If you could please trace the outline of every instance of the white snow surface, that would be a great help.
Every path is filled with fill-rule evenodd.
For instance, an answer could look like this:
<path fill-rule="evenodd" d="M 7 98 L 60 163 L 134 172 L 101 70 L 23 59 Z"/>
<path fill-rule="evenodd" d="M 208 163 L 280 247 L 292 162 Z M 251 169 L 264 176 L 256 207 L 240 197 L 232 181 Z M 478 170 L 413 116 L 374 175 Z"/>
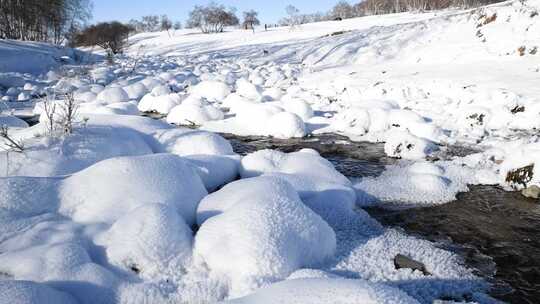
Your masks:
<path fill-rule="evenodd" d="M 130 37 L 130 47 L 111 64 L 92 61 L 99 57 L 89 56 L 85 67 L 73 59 L 83 53 L 42 43 L 0 40 L 0 124 L 7 127 L 10 138 L 25 147 L 21 153 L 6 139 L 0 139 L 0 302 L 5 303 L 297 303 L 430 303 L 447 297 L 465 302 L 470 294 L 477 303 L 490 303 L 487 284 L 455 254 L 432 243 L 383 226 L 361 209 L 372 204 L 392 209 L 448 203 L 472 184 L 494 184 L 513 191 L 540 184 L 540 88 L 539 84 L 540 0 L 513 0 L 476 9 L 402 13 L 305 24 L 299 27 L 256 28 L 255 33 L 229 28 L 217 35 L 201 34 L 192 29 L 140 34 Z M 311 141 L 310 135 L 335 132 L 355 140 L 384 143 L 385 153 L 396 160 L 379 175 L 348 180 L 313 149 L 288 153 L 268 149 L 237 156 L 231 143 L 216 132 Z M 65 94 L 73 94 L 77 107 L 71 134 L 64 133 Z M 393 259 L 399 253 L 423 263 L 429 274 L 395 267 Z M 463 156 L 443 157 L 454 146 L 472 150 Z M 529 170 L 531 176 L 517 181 L 507 178 L 519 170 Z M 39 123 L 32 126 L 17 117 L 26 118 L 41 114 Z M 46 112 L 51 106 L 56 109 L 50 118 Z"/>

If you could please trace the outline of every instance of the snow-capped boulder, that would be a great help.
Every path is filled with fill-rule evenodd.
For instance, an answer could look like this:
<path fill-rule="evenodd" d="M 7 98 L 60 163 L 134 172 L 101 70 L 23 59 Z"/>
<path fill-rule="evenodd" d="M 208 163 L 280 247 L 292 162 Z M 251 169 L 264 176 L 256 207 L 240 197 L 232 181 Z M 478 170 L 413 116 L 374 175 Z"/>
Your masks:
<path fill-rule="evenodd" d="M 253 101 L 260 102 L 262 99 L 262 92 L 261 88 L 253 84 L 247 80 L 243 78 L 236 80 L 236 92 L 237 94 L 246 98 Z"/>
<path fill-rule="evenodd" d="M 156 112 L 162 114 L 168 114 L 171 110 L 182 102 L 180 97 L 178 94 L 154 95 L 153 93 L 149 93 L 144 96 L 139 102 L 138 107 L 139 111 L 144 112 Z M 160 88 L 159 86 L 155 88 Z"/>
<path fill-rule="evenodd" d="M 138 100 L 148 93 L 148 90 L 145 85 L 141 82 L 137 82 L 128 86 L 124 87 L 125 92 L 128 94 L 129 99 L 134 100 Z"/>
<path fill-rule="evenodd" d="M 386 154 L 391 157 L 407 159 L 423 159 L 433 152 L 437 150 L 437 146 L 432 142 L 428 140 L 417 137 L 406 131 L 392 130 L 386 134 L 386 142 L 384 148 Z"/>
<path fill-rule="evenodd" d="M 68 294 L 52 288 L 45 284 L 27 281 L 3 280 L 0 283 L 0 293 L 3 303 L 20 304 L 76 304 L 77 302 L 73 297 Z"/>
<path fill-rule="evenodd" d="M 330 278 L 309 278 L 301 279 L 289 280 L 273 284 L 260 289 L 250 295 L 240 298 L 224 302 L 230 304 L 246 304 L 250 303 L 265 304 L 281 303 L 310 304 L 323 304 L 330 303 L 351 304 L 366 303 L 389 304 L 417 304 L 420 303 L 406 293 L 396 288 L 381 284 L 360 280 Z"/>
<path fill-rule="evenodd" d="M 207 265 L 212 272 L 230 279 L 233 294 L 243 294 L 263 284 L 286 278 L 292 272 L 300 268 L 319 264 L 332 256 L 335 250 L 336 240 L 334 232 L 325 221 L 303 204 L 293 187 L 282 179 L 274 177 L 257 177 L 228 184 L 222 189 L 205 198 L 198 211 L 198 221 L 202 224 L 195 238 L 194 256 L 199 262 Z"/>
<path fill-rule="evenodd" d="M 194 86 L 191 90 L 191 94 L 196 96 L 203 97 L 210 101 L 222 101 L 227 95 L 231 93 L 231 89 L 226 83 L 218 81 L 207 80 L 201 82 Z"/>
<path fill-rule="evenodd" d="M 100 162 L 67 178 L 61 185 L 59 189 L 59 195 L 61 203 L 60 212 L 78 222 L 103 222 L 110 223 L 114 222 L 124 214 L 142 205 L 161 203 L 173 207 L 184 219 L 189 226 L 195 222 L 195 211 L 199 202 L 207 193 L 201 180 L 192 167 L 184 160 L 176 155 L 168 154 L 155 154 L 143 156 L 111 158 Z"/>
<path fill-rule="evenodd" d="M 101 92 L 97 95 L 97 100 L 104 103 L 112 103 L 125 102 L 129 101 L 129 97 L 128 95 L 122 88 L 118 87 L 113 87 L 111 88 L 107 88 Z"/>
<path fill-rule="evenodd" d="M 167 152 L 181 156 L 194 155 L 230 155 L 234 153 L 231 145 L 228 141 L 218 134 L 204 131 L 185 128 L 173 128 L 175 129 L 160 130 L 156 131 L 153 135 L 156 140 L 161 144 L 160 152 Z"/>
<path fill-rule="evenodd" d="M 266 122 L 266 134 L 277 138 L 281 138 L 285 139 L 290 138 L 298 138 L 306 136 L 307 134 L 305 123 L 303 121 L 299 116 L 293 113 L 287 112 L 282 112 L 274 115 Z"/>
<path fill-rule="evenodd" d="M 289 182 L 296 190 L 305 204 L 328 221 L 334 212 L 352 210 L 356 199 L 356 195 L 351 183 L 348 179 L 336 170 L 330 162 L 319 155 L 316 151 L 309 149 L 304 149 L 297 152 L 287 154 L 279 151 L 269 150 L 260 150 L 247 155 L 241 160 L 240 169 L 240 173 L 243 178 L 257 176 L 265 174 L 279 177 Z"/>
<path fill-rule="evenodd" d="M 191 256 L 192 246 L 192 231 L 183 219 L 172 206 L 157 203 L 155 204 L 143 205 L 132 210 L 117 220 L 106 234 L 104 243 L 107 256 L 109 262 L 127 271 L 133 271 L 146 278 L 151 278 L 163 275 L 171 275 L 181 270 Z"/>
<path fill-rule="evenodd" d="M 211 192 L 226 184 L 235 180 L 239 174 L 239 156 L 233 155 L 207 155 L 202 154 L 198 155 L 189 155 L 184 157 L 194 166 L 195 170 L 200 177 L 208 191 Z"/>
<path fill-rule="evenodd" d="M 23 120 L 15 116 L 10 115 L 0 114 L 0 126 L 6 126 L 9 128 L 26 128 L 30 125 Z"/>
<path fill-rule="evenodd" d="M 218 108 L 211 105 L 201 105 L 187 104 L 181 103 L 183 104 L 178 105 L 171 109 L 167 117 L 167 122 L 169 123 L 181 125 L 201 125 L 206 122 L 210 121 L 221 120 L 224 118 L 224 113 Z"/>
<path fill-rule="evenodd" d="M 287 111 L 295 114 L 299 116 L 302 120 L 306 121 L 313 117 L 314 115 L 313 110 L 309 104 L 303 100 L 302 99 L 292 98 L 287 98 L 289 99 L 282 100 L 281 106 Z"/>

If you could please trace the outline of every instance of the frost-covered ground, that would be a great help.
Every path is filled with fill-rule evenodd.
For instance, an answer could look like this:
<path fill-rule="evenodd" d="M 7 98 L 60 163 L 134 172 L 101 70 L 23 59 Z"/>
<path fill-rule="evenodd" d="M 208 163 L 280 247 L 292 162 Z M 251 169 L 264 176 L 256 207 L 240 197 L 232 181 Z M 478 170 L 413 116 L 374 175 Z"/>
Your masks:
<path fill-rule="evenodd" d="M 397 230 L 384 228 L 360 208 L 370 205 L 411 206 L 441 204 L 452 200 L 470 184 L 498 184 L 510 189 L 540 184 L 540 143 L 536 129 L 540 128 L 540 53 L 540 0 L 506 2 L 477 10 L 379 16 L 304 25 L 297 29 L 279 28 L 254 33 L 238 30 L 216 35 L 205 35 L 186 30 L 168 33 L 140 34 L 130 38 L 128 56 L 118 57 L 115 65 L 76 66 L 67 58 L 49 61 L 35 58 L 59 56 L 49 47 L 0 40 L 0 71 L 1 124 L 7 126 L 11 142 L 5 139 L 0 157 L 0 272 L 0 302 L 15 303 L 291 303 L 429 303 L 442 299 L 464 302 L 492 303 L 487 285 L 453 253 Z M 334 169 L 333 165 L 310 148 L 288 153 L 265 149 L 243 156 L 235 154 L 229 142 L 215 132 L 293 138 L 328 132 L 341 133 L 353 139 L 385 143 L 385 153 L 400 160 L 380 175 L 351 181 Z M 73 94 L 77 107 L 72 133 L 66 134 L 66 94 Z M 425 265 L 423 271 L 396 267 L 393 260 L 399 253 Z M 32 126 L 12 115 L 39 115 L 39 123 Z M 476 152 L 459 157 L 447 152 L 457 145 Z M 164 115 L 162 121 L 140 116 L 141 111 Z M 17 60 L 8 54 L 25 49 Z M 22 63 L 40 61 L 29 70 Z"/>

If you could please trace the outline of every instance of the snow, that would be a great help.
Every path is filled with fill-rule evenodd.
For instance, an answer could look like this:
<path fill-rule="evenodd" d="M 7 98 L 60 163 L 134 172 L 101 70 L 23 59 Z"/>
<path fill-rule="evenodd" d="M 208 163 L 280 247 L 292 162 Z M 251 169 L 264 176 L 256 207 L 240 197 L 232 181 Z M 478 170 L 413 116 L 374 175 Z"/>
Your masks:
<path fill-rule="evenodd" d="M 175 94 L 154 95 L 154 93 L 149 93 L 143 96 L 138 105 L 139 111 L 144 112 L 154 112 L 162 114 L 167 114 L 174 108 L 181 103 L 181 99 L 179 95 Z"/>
<path fill-rule="evenodd" d="M 254 303 L 295 303 L 308 303 L 312 304 L 335 303 L 349 304 L 360 303 L 378 303 L 382 304 L 391 303 L 419 303 L 401 290 L 382 285 L 370 283 L 362 280 L 330 279 L 308 278 L 310 279 L 301 279 L 289 280 L 271 285 L 262 289 L 251 295 L 241 298 L 225 302 L 231 304 Z"/>
<path fill-rule="evenodd" d="M 201 125 L 206 122 L 210 121 L 221 120 L 224 118 L 223 112 L 219 109 L 211 105 L 203 105 L 186 104 L 182 103 L 182 104 L 176 106 L 171 109 L 167 117 L 167 122 L 174 124 L 181 125 Z"/>
<path fill-rule="evenodd" d="M 5 126 L 9 128 L 24 128 L 28 127 L 28 124 L 23 120 L 11 115 L 6 115 L 0 114 L 0 126 Z"/>
<path fill-rule="evenodd" d="M 2 299 L 9 301 L 9 303 L 18 304 L 73 304 L 78 303 L 68 294 L 60 292 L 44 284 L 41 284 L 28 281 L 15 281 L 9 280 L 7 281 L 0 281 L 0 294 Z"/>
<path fill-rule="evenodd" d="M 159 152 L 167 152 L 181 156 L 194 155 L 233 155 L 233 149 L 230 143 L 218 134 L 204 131 L 185 128 L 176 128 L 174 129 L 169 129 L 156 131 L 153 135 L 157 141 L 161 144 L 162 148 Z"/>
<path fill-rule="evenodd" d="M 207 80 L 208 81 L 203 81 L 194 86 L 191 91 L 192 95 L 205 98 L 211 101 L 221 101 L 227 97 L 227 95 L 231 93 L 231 91 L 228 85 L 224 83 L 219 81 L 215 81 Z"/>
<path fill-rule="evenodd" d="M 334 232 L 322 219 L 303 204 L 292 186 L 282 179 L 271 177 L 257 177 L 231 183 L 204 199 L 198 210 L 198 221 L 201 225 L 195 239 L 194 255 L 212 271 L 228 277 L 230 281 L 232 294 L 239 295 L 248 292 L 264 283 L 286 278 L 293 271 L 305 266 L 314 266 L 333 256 L 336 244 Z"/>
<path fill-rule="evenodd" d="M 108 104 L 112 103 L 125 102 L 129 101 L 129 97 L 127 93 L 121 88 L 117 87 L 110 87 L 112 88 L 107 88 L 99 93 L 97 96 L 97 100 Z"/>
<path fill-rule="evenodd" d="M 150 278 L 164 274 L 172 275 L 181 270 L 191 256 L 192 232 L 184 220 L 173 207 L 162 204 L 151 204 L 138 207 L 128 212 L 116 221 L 105 234 L 104 245 L 109 262 L 127 271 L 134 269 L 143 277 Z"/>
<path fill-rule="evenodd" d="M 540 9 L 538 0 L 504 2 L 479 9 L 405 13 L 305 24 L 297 28 L 279 27 L 253 33 L 234 28 L 215 35 L 200 34 L 191 29 L 130 36 L 130 47 L 111 64 L 90 61 L 85 67 L 74 60 L 62 66 L 58 58 L 67 55 L 74 57 L 80 52 L 39 43 L 0 40 L 0 124 L 8 126 L 10 137 L 24 144 L 24 152 L 6 151 L 5 140 L 0 141 L 0 298 L 10 303 L 153 303 L 276 302 L 325 303 L 329 302 L 432 303 L 448 297 L 463 300 L 467 294 L 480 303 L 489 303 L 487 284 L 454 253 L 427 241 L 384 227 L 361 208 L 368 206 L 388 208 L 423 207 L 446 203 L 475 184 L 499 185 L 510 191 L 540 184 L 539 142 L 540 114 L 538 75 L 539 18 L 532 15 Z M 378 175 L 349 180 L 313 149 L 286 153 L 275 150 L 254 151 L 243 157 L 234 153 L 231 143 L 214 132 L 250 136 L 271 136 L 294 143 L 313 140 L 310 135 L 337 132 L 353 140 L 384 143 L 385 154 L 395 159 Z M 78 107 L 72 134 L 62 134 L 62 127 L 49 134 L 44 115 L 34 127 L 17 118 L 43 114 L 44 100 L 61 108 L 63 93 L 73 92 Z M 393 258 L 399 253 L 423 263 L 430 274 L 394 267 Z M 508 177 L 525 168 L 531 175 L 516 181 Z M 464 147 L 468 155 L 452 156 L 452 147 Z M 158 113 L 163 119 L 141 117 L 139 111 Z M 496 13 L 495 21 L 485 21 Z"/>
<path fill-rule="evenodd" d="M 181 215 L 188 225 L 192 225 L 195 221 L 195 213 L 199 202 L 207 193 L 200 178 L 186 161 L 175 155 L 169 154 L 156 154 L 143 156 L 111 158 L 100 162 L 67 178 L 59 187 L 60 207 L 60 212 L 78 222 L 102 222 L 111 223 L 119 219 L 123 214 L 143 205 L 159 203 L 171 206 Z"/>

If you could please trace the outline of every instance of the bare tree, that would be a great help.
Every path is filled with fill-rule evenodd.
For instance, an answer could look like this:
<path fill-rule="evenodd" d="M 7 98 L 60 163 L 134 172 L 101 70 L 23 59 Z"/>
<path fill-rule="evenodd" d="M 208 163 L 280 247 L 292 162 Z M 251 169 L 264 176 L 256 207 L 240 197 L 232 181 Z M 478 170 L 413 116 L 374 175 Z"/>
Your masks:
<path fill-rule="evenodd" d="M 107 51 L 111 56 L 122 52 L 127 40 L 129 34 L 132 28 L 117 21 L 101 23 L 88 27 L 77 36 L 76 43 L 80 46 L 91 46 L 98 45 Z"/>
<path fill-rule="evenodd" d="M 90 18 L 91 4 L 89 0 L 42 0 L 38 1 L 24 0 L 0 0 L 0 39 L 11 39 L 41 41 L 46 41 L 61 44 L 73 33 L 74 29 L 81 28 L 86 21 Z"/>
<path fill-rule="evenodd" d="M 354 13 L 353 8 L 348 2 L 344 1 L 339 1 L 333 8 L 330 12 L 330 18 L 334 20 L 340 20 L 354 17 Z"/>
<path fill-rule="evenodd" d="M 4 125 L 0 126 L 0 138 L 4 139 L 4 145 L 7 152 L 12 151 L 22 153 L 24 150 L 24 144 L 20 141 L 13 139 L 9 134 L 9 130 L 8 126 Z"/>
<path fill-rule="evenodd" d="M 299 14 L 299 9 L 292 5 L 287 5 L 289 6 L 286 6 L 285 10 L 287 14 L 288 15 L 284 21 L 285 21 L 285 23 L 293 28 L 301 24 L 301 20 Z"/>
<path fill-rule="evenodd" d="M 203 33 L 222 33 L 225 26 L 239 25 L 239 21 L 235 13 L 235 9 L 233 8 L 226 9 L 223 5 L 219 5 L 214 2 L 212 2 L 206 6 L 195 6 L 189 15 L 187 23 L 187 28 L 200 28 Z"/>
<path fill-rule="evenodd" d="M 245 30 L 250 29 L 254 30 L 254 26 L 256 25 L 260 25 L 260 22 L 258 18 L 258 14 L 259 13 L 254 10 L 251 10 L 243 12 L 243 21 L 242 25 Z"/>
<path fill-rule="evenodd" d="M 173 27 L 173 23 L 172 22 L 168 17 L 167 15 L 162 15 L 160 21 L 160 26 L 162 31 L 167 31 L 168 34 L 170 38 L 170 35 L 169 30 Z"/>

